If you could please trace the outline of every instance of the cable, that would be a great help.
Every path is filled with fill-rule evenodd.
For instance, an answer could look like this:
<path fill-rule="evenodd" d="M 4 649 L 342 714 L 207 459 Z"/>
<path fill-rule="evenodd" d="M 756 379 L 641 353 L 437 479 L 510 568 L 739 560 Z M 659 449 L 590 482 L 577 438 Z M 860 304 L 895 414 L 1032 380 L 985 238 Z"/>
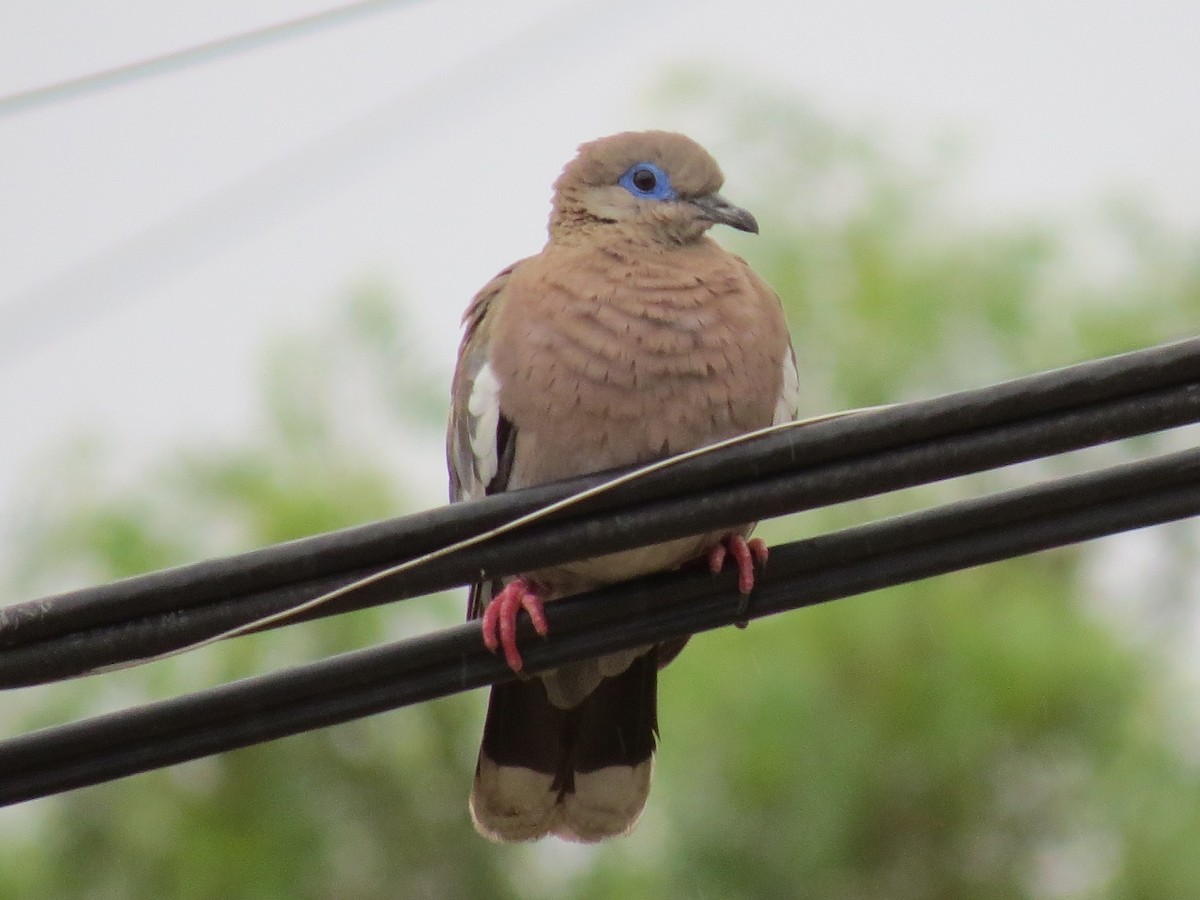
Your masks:
<path fill-rule="evenodd" d="M 745 609 L 730 572 L 716 577 L 696 571 L 653 576 L 547 605 L 550 639 L 535 642 L 527 620 L 520 625 L 524 656 L 531 670 L 701 631 L 1028 553 L 1200 514 L 1200 450 L 1193 449 L 860 526 L 775 548 Z M 483 649 L 476 624 L 469 623 L 429 635 L 229 684 L 190 695 L 27 734 L 0 743 L 0 804 L 15 803 L 313 729 L 479 687 L 513 677 L 501 660 Z"/>
<path fill-rule="evenodd" d="M 0 96 L 0 118 L 29 111 L 67 100 L 94 93 L 256 49 L 284 40 L 380 12 L 391 6 L 411 4 L 414 0 L 363 0 L 203 42 L 196 45 L 29 89 Z"/>
<path fill-rule="evenodd" d="M 489 576 L 507 574 L 822 505 L 826 505 L 1176 426 L 1200 420 L 1200 339 L 1192 339 L 970 390 L 767 435 L 690 459 L 635 481 L 528 528 L 429 562 L 298 617 L 312 618 L 428 593 Z M 608 478 L 596 476 L 453 506 L 29 602 L 0 610 L 0 687 L 26 686 L 161 653 L 293 607 L 361 576 L 461 541 Z"/>
<path fill-rule="evenodd" d="M 35 285 L 0 301 L 0 367 L 11 363 L 94 316 L 119 307 L 153 285 L 160 284 L 255 233 L 285 214 L 384 164 L 391 164 L 437 132 L 434 126 L 452 108 L 462 117 L 486 103 L 505 83 L 505 77 L 553 69 L 556 58 L 578 56 L 578 41 L 601 39 L 606 29 L 619 32 L 623 9 L 634 10 L 636 0 L 608 0 L 560 6 L 526 30 L 483 51 L 466 62 L 407 89 L 364 114 L 280 155 L 94 254 L 67 265 Z M 665 5 L 636 4 L 639 17 L 664 14 Z"/>

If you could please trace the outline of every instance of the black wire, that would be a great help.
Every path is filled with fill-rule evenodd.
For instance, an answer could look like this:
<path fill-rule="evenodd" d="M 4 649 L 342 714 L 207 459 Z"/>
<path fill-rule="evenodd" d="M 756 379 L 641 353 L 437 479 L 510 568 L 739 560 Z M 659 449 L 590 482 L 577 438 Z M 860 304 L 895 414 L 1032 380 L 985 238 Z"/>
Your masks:
<path fill-rule="evenodd" d="M 610 515 L 584 517 L 539 527 L 433 563 L 317 611 L 319 615 L 459 585 L 481 571 L 496 574 L 525 570 L 580 555 L 579 547 L 601 553 L 695 530 L 699 520 L 706 530 L 764 516 L 834 502 L 1197 419 L 1199 394 L 1194 383 L 1046 417 L 1035 416 L 994 428 L 975 428 L 980 422 L 1033 412 L 1048 403 L 1087 399 L 1062 390 L 1066 384 L 1099 386 L 1094 363 L 1081 369 L 1061 370 L 1042 388 L 1041 404 L 1031 404 L 1029 379 L 806 428 L 683 464 L 605 502 L 625 505 Z M 367 572 L 468 536 L 528 508 L 527 497 L 513 493 L 477 504 L 489 513 L 478 523 L 469 504 L 244 555 L 9 608 L 0 625 L 0 640 L 9 646 L 0 657 L 0 684 L 30 671 L 25 664 L 50 658 L 46 638 L 69 637 L 57 655 L 77 672 L 98 665 L 159 651 L 279 610 L 347 580 L 340 562 L 348 560 L 354 574 Z M 95 641 L 79 632 L 86 625 L 117 625 L 105 640 Z M 209 588 L 209 609 L 179 610 L 196 601 L 191 588 Z M 920 440 L 928 433 L 940 434 L 948 425 L 967 429 L 961 437 Z M 266 572 L 266 590 L 233 581 Z M 13 647 L 40 640 L 44 643 L 25 654 L 14 654 Z M 535 505 L 566 492 L 538 490 Z M 1187 345 L 1173 345 L 1174 357 L 1188 360 Z M 759 482 L 746 487 L 746 472 L 758 473 Z M 864 454 L 858 448 L 882 444 L 884 449 Z M 132 624 L 150 612 L 163 618 Z M 1172 366 L 1158 366 L 1159 374 L 1177 374 Z M 355 552 L 360 546 L 374 554 L 366 559 Z M 820 463 L 839 452 L 844 460 Z"/>
<path fill-rule="evenodd" d="M 385 10 L 389 7 L 413 2 L 413 0 L 362 0 L 291 19 L 274 23 L 128 63 L 24 90 L 0 96 L 0 117 L 26 112 L 59 102 L 223 58 Z"/>
<path fill-rule="evenodd" d="M 429 593 L 491 575 L 506 574 L 803 509 L 835 503 L 1200 420 L 1200 341 L 1195 339 L 1060 369 L 996 385 L 777 433 L 677 464 L 538 524 L 425 564 L 305 613 L 297 621 Z M 26 686 L 161 653 L 293 607 L 352 579 L 467 538 L 598 481 L 593 477 L 458 505 L 16 605 L 0 611 L 0 687 Z"/>
<path fill-rule="evenodd" d="M 234 244 L 287 213 L 384 164 L 394 164 L 398 156 L 436 133 L 436 121 L 453 108 L 460 117 L 501 96 L 506 77 L 522 76 L 578 57 L 578 42 L 596 39 L 636 5 L 630 0 L 586 4 L 587 16 L 580 15 L 581 4 L 571 4 L 555 9 L 525 29 L 452 68 L 398 92 L 394 97 L 249 171 L 90 256 L 65 265 L 39 283 L 0 301 L 0 368 L 11 363 L 96 316 L 131 301 L 150 286 L 167 281 L 226 246 Z"/>
<path fill-rule="evenodd" d="M 873 523 L 775 548 L 745 609 L 730 572 L 716 577 L 697 571 L 654 576 L 547 605 L 550 638 L 536 641 L 526 621 L 519 623 L 524 656 L 531 670 L 692 633 L 1028 553 L 1200 514 L 1200 450 L 1193 449 Z M 0 804 L 15 803 L 436 698 L 513 677 L 501 660 L 482 649 L 477 625 L 469 623 L 426 636 L 241 681 L 182 697 L 27 734 L 0 743 Z"/>

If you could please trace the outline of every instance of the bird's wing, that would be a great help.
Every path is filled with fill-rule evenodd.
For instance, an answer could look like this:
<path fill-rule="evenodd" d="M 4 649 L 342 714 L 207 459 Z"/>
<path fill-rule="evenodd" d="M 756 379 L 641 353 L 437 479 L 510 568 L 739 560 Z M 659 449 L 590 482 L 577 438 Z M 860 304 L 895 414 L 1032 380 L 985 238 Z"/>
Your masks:
<path fill-rule="evenodd" d="M 451 501 L 477 499 L 507 489 L 516 442 L 516 432 L 511 422 L 501 413 L 499 397 L 500 385 L 489 362 L 492 323 L 497 310 L 504 302 L 506 285 L 520 261 L 502 271 L 477 293 L 466 310 L 463 320 L 465 328 L 452 385 L 451 404 L 446 443 Z M 468 618 L 478 618 L 496 586 L 492 582 L 472 584 L 469 595 Z"/>
<path fill-rule="evenodd" d="M 746 260 L 740 256 L 736 256 L 753 290 L 766 306 L 777 308 L 779 314 L 778 326 L 785 340 L 785 345 L 782 363 L 782 374 L 772 424 L 777 425 L 794 420 L 798 415 L 800 388 L 795 351 L 788 331 L 786 318 L 783 317 L 782 304 L 777 293 L 766 280 L 756 273 Z"/>
<path fill-rule="evenodd" d="M 518 262 L 498 274 L 473 298 L 463 318 L 465 328 L 452 385 L 451 405 L 446 446 L 451 501 L 480 498 L 506 489 L 515 438 L 511 423 L 501 413 L 499 399 L 500 386 L 489 362 L 492 323 L 497 309 L 503 304 L 505 287 Z"/>

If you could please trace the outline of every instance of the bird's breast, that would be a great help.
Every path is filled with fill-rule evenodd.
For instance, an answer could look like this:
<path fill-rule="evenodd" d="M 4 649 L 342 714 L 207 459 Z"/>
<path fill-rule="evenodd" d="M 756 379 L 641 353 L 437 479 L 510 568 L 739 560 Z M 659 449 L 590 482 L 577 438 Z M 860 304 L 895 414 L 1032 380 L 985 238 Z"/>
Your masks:
<path fill-rule="evenodd" d="M 510 488 L 661 458 L 772 423 L 788 338 L 777 299 L 758 290 L 742 261 L 709 243 L 696 252 L 658 253 L 640 259 L 636 253 L 607 250 L 543 255 L 515 272 L 493 336 L 491 363 L 499 381 L 501 411 L 516 427 L 518 450 Z"/>

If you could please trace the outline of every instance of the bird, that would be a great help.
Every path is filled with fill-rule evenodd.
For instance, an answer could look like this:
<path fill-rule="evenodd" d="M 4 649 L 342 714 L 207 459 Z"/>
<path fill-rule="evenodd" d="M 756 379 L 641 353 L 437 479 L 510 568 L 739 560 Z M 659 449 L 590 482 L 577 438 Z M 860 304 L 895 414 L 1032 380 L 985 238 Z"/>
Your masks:
<path fill-rule="evenodd" d="M 671 131 L 629 131 L 583 143 L 554 184 L 547 242 L 541 251 L 505 268 L 473 297 L 463 317 L 464 331 L 452 384 L 446 449 L 452 502 L 624 466 L 644 464 L 795 418 L 799 389 L 795 355 L 779 297 L 744 261 L 707 236 L 715 224 L 757 234 L 757 219 L 719 194 L 724 178 L 714 158 L 691 138 Z M 700 559 L 715 573 L 731 560 L 738 569 L 738 590 L 749 595 L 768 549 L 749 524 L 472 585 L 467 617 L 480 619 L 484 643 L 520 677 L 492 686 L 469 805 L 476 831 L 496 842 L 533 841 L 549 835 L 586 844 L 631 832 L 646 804 L 657 737 L 657 671 L 682 650 L 685 640 L 634 648 L 528 675 L 515 636 L 517 616 L 525 610 L 539 635 L 546 636 L 545 602 Z"/>

